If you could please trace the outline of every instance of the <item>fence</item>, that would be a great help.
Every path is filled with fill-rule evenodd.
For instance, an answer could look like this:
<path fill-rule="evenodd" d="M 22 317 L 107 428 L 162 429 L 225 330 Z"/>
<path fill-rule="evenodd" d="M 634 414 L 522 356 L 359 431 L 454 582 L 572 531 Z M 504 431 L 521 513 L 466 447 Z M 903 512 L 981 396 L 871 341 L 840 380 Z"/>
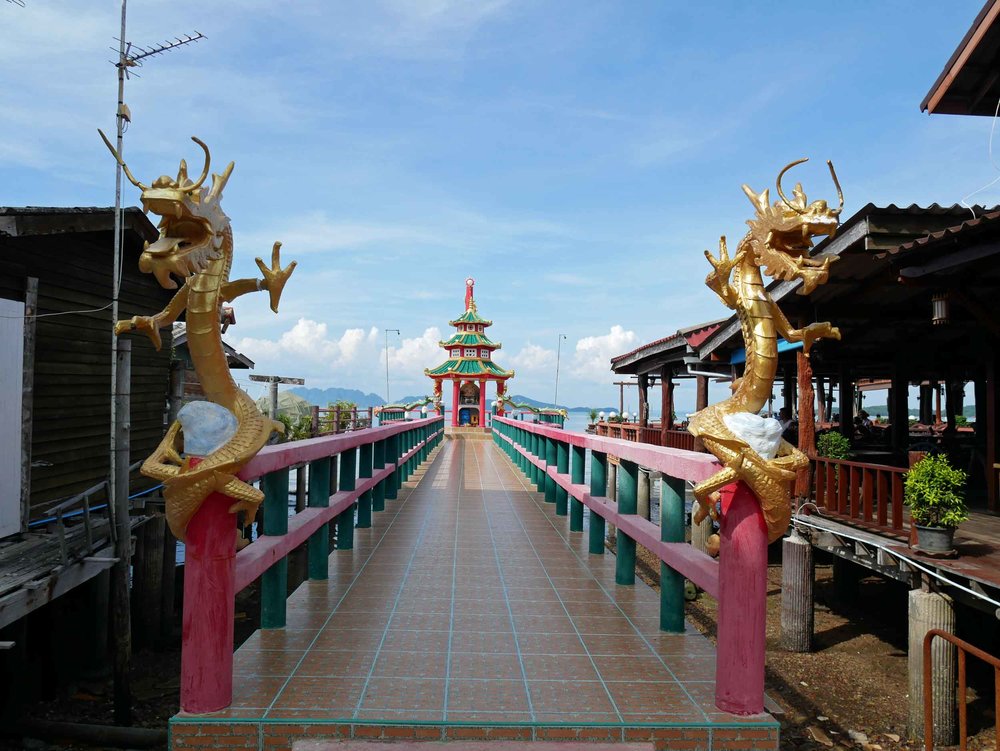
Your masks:
<path fill-rule="evenodd" d="M 853 523 L 859 523 L 885 535 L 898 536 L 904 533 L 903 491 L 906 469 L 892 466 L 833 459 L 826 457 L 812 457 L 812 497 L 821 509 L 840 516 Z"/>
<path fill-rule="evenodd" d="M 686 430 L 669 429 L 665 430 L 655 424 L 643 426 L 633 423 L 618 423 L 598 422 L 597 427 L 597 435 L 673 448 L 694 451 L 694 436 Z"/>
<path fill-rule="evenodd" d="M 685 483 L 703 481 L 721 468 L 711 455 L 580 433 L 495 416 L 493 425 L 494 440 L 555 508 L 556 515 L 569 515 L 570 531 L 583 531 L 583 506 L 589 507 L 589 552 L 603 555 L 606 523 L 617 527 L 616 583 L 626 585 L 634 584 L 637 543 L 648 549 L 661 560 L 660 629 L 681 634 L 684 629 L 684 577 L 719 600 L 718 643 L 716 666 L 716 705 L 724 711 L 747 714 L 763 712 L 767 555 L 767 535 L 758 503 L 741 483 L 722 497 L 725 514 L 721 532 L 721 553 L 718 562 L 684 542 Z M 638 466 L 663 473 L 659 526 L 637 515 Z M 619 457 L 617 503 L 607 498 L 608 455 Z M 591 482 L 584 485 L 586 454 L 590 450 Z"/>
<path fill-rule="evenodd" d="M 1000 659 L 945 631 L 938 629 L 932 629 L 924 636 L 923 647 L 924 738 L 925 751 L 934 751 L 934 704 L 932 674 L 934 661 L 932 657 L 932 643 L 936 636 L 958 648 L 958 702 L 960 750 L 966 751 L 968 733 L 967 702 L 966 655 L 970 654 L 994 668 L 995 728 L 996 738 L 1000 740 Z M 944 711 L 953 711 L 953 706 L 947 706 Z"/>
<path fill-rule="evenodd" d="M 204 713 L 225 709 L 232 702 L 233 628 L 235 594 L 261 577 L 261 628 L 284 628 L 286 621 L 287 555 L 301 544 L 308 544 L 308 577 L 317 581 L 328 578 L 329 524 L 337 523 L 337 549 L 352 549 L 357 508 L 357 528 L 371 527 L 372 513 L 381 510 L 443 437 L 443 417 L 432 418 L 267 446 L 238 475 L 245 481 L 259 480 L 264 494 L 262 536 L 237 554 L 236 549 L 236 520 L 229 510 L 233 500 L 217 492 L 208 496 L 192 519 L 187 532 L 184 588 L 181 681 L 181 710 L 189 713 Z M 308 508 L 288 517 L 289 469 L 308 464 Z"/>
<path fill-rule="evenodd" d="M 373 407 L 363 409 L 355 408 L 342 410 L 340 407 L 322 408 L 314 405 L 311 409 L 311 433 L 313 437 L 339 434 L 344 432 L 373 427 Z"/>

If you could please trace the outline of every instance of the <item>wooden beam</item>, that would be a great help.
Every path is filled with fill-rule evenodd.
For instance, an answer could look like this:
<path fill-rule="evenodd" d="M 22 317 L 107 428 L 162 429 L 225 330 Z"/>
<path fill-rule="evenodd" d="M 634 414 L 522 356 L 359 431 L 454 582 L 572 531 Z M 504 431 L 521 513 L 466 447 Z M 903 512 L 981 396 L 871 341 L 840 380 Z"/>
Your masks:
<path fill-rule="evenodd" d="M 23 332 L 22 406 L 21 423 L 21 481 L 20 504 L 20 529 L 22 533 L 28 530 L 30 513 L 32 445 L 33 423 L 33 404 L 36 337 L 36 321 L 38 290 L 38 278 L 28 277 L 25 284 L 25 298 Z"/>

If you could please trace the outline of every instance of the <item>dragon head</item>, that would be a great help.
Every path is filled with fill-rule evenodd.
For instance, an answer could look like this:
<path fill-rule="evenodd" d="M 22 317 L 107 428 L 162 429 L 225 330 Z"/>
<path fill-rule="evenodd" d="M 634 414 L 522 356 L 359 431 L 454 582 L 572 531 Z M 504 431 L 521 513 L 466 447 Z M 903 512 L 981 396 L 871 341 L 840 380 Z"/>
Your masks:
<path fill-rule="evenodd" d="M 808 160 L 800 159 L 786 166 L 778 175 L 776 186 L 780 199 L 771 206 L 767 188 L 758 194 L 746 185 L 741 186 L 755 208 L 756 216 L 747 222 L 755 239 L 756 256 L 752 261 L 762 267 L 765 273 L 775 279 L 783 280 L 802 279 L 803 285 L 798 294 L 808 294 L 817 286 L 827 281 L 830 263 L 836 258 L 828 258 L 820 262 L 809 258 L 814 236 L 834 237 L 839 224 L 839 219 L 844 203 L 843 194 L 832 163 L 828 164 L 839 198 L 839 207 L 832 208 L 822 199 L 809 203 L 800 182 L 794 187 L 792 200 L 788 199 L 782 189 L 781 179 L 789 169 Z"/>
<path fill-rule="evenodd" d="M 201 187 L 209 174 L 210 156 L 208 147 L 196 137 L 191 137 L 205 152 L 205 164 L 200 176 L 194 182 L 189 178 L 186 161 L 182 159 L 176 179 L 165 174 L 157 178 L 148 186 L 136 180 L 118 152 L 103 133 L 99 131 L 105 143 L 123 169 L 128 179 L 142 191 L 141 200 L 143 209 L 161 217 L 158 227 L 160 235 L 155 242 L 146 244 L 139 261 L 140 271 L 153 274 L 163 288 L 173 289 L 178 286 L 173 276 L 183 280 L 206 269 L 209 263 L 219 259 L 225 251 L 223 233 L 229 222 L 220 205 L 221 195 L 235 164 L 231 161 L 221 176 L 213 173 L 211 189 Z"/>

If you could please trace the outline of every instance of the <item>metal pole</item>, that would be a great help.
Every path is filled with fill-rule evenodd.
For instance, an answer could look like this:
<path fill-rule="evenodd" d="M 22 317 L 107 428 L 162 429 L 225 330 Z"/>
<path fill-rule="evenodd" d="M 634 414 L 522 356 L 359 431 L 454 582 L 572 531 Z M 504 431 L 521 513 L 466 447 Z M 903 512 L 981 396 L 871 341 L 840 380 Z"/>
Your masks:
<path fill-rule="evenodd" d="M 274 420 L 278 420 L 278 380 L 274 377 L 269 384 L 270 392 L 270 406 L 271 412 L 270 417 Z"/>
<path fill-rule="evenodd" d="M 558 408 L 558 392 L 559 372 L 561 349 L 561 341 L 567 338 L 565 334 L 559 334 L 557 342 L 557 361 L 555 381 L 555 389 L 553 406 Z"/>
<path fill-rule="evenodd" d="M 397 333 L 397 335 L 401 335 L 399 329 L 388 329 L 388 328 L 384 330 L 385 332 L 385 348 L 386 370 L 386 404 L 390 404 L 389 389 L 389 366 L 388 343 L 388 333 L 393 332 Z"/>

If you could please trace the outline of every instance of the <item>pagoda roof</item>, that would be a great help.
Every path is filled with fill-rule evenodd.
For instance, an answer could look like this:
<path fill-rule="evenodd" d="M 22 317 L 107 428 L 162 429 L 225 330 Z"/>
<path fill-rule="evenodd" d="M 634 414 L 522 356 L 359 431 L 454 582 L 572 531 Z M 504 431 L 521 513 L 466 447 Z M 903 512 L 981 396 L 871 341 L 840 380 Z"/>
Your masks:
<path fill-rule="evenodd" d="M 490 376 L 502 378 L 510 378 L 514 376 L 514 371 L 505 370 L 489 360 L 483 360 L 476 358 L 453 358 L 432 369 L 425 369 L 425 376 L 442 376 L 455 374 L 465 376 Z"/>
<path fill-rule="evenodd" d="M 482 324 L 486 326 L 490 326 L 494 323 L 490 320 L 479 317 L 474 305 L 473 303 L 460 317 L 449 322 L 449 325 L 455 326 L 464 323 L 471 323 Z"/>
<path fill-rule="evenodd" d="M 494 343 L 487 337 L 483 334 L 470 332 L 466 333 L 460 332 L 456 332 L 449 340 L 438 342 L 441 347 L 466 345 L 485 347 L 493 349 L 499 349 L 503 346 L 499 343 Z"/>

